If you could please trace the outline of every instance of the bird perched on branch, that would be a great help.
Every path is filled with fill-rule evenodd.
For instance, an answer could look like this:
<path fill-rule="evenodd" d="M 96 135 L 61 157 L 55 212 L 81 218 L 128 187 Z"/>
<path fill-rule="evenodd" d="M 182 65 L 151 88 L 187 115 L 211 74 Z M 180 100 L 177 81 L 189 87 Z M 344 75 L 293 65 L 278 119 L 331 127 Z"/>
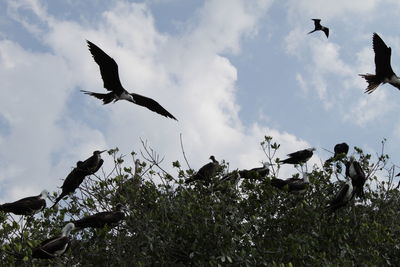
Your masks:
<path fill-rule="evenodd" d="M 360 198 L 364 198 L 364 192 L 363 188 L 366 181 L 366 176 L 358 161 L 356 161 L 354 157 L 351 157 L 349 161 L 346 164 L 346 176 L 350 177 L 352 182 L 353 189 L 356 196 Z"/>
<path fill-rule="evenodd" d="M 101 153 L 105 152 L 107 150 L 99 151 L 97 150 L 93 152 L 93 155 L 84 161 L 78 161 L 77 164 L 77 168 L 86 173 L 86 175 L 91 175 L 97 172 L 103 164 L 104 161 L 103 160 L 101 157 Z"/>
<path fill-rule="evenodd" d="M 61 235 L 45 240 L 38 246 L 32 249 L 32 257 L 34 258 L 47 259 L 51 259 L 61 255 L 65 253 L 69 246 L 70 242 L 69 235 L 74 228 L 74 223 L 68 223 L 62 230 Z"/>
<path fill-rule="evenodd" d="M 47 190 L 43 190 L 40 195 L 36 196 L 27 197 L 11 203 L 7 203 L 0 205 L 0 211 L 7 213 L 9 212 L 18 215 L 32 215 L 42 210 L 46 207 L 46 203 L 45 199 L 47 198 L 49 194 Z"/>
<path fill-rule="evenodd" d="M 308 34 L 312 33 L 316 31 L 320 30 L 324 32 L 327 38 L 329 37 L 329 28 L 325 27 L 320 24 L 321 19 L 312 19 L 314 22 L 314 26 L 315 26 L 314 30 L 310 31 Z"/>
<path fill-rule="evenodd" d="M 277 188 L 282 190 L 286 190 L 291 193 L 300 194 L 305 192 L 309 183 L 308 173 L 303 173 L 303 178 L 297 178 L 293 177 L 288 179 L 283 179 L 275 178 L 271 179 L 271 185 Z"/>
<path fill-rule="evenodd" d="M 315 152 L 315 148 L 309 148 L 307 149 L 306 149 L 291 153 L 287 155 L 289 158 L 280 161 L 280 163 L 285 164 L 301 164 L 306 162 L 312 157 L 313 153 L 314 150 Z"/>
<path fill-rule="evenodd" d="M 353 186 L 352 187 L 352 182 L 349 178 L 346 182 L 337 193 L 332 200 L 330 200 L 328 204 L 327 209 L 333 212 L 340 208 L 345 206 L 353 199 L 354 195 Z"/>
<path fill-rule="evenodd" d="M 118 66 L 114 59 L 109 56 L 102 50 L 97 46 L 91 42 L 87 41 L 88 46 L 91 53 L 95 61 L 99 66 L 102 79 L 104 84 L 104 88 L 110 92 L 105 94 L 92 92 L 81 90 L 84 93 L 95 97 L 103 101 L 103 104 L 107 104 L 111 102 L 115 102 L 119 100 L 126 100 L 133 103 L 147 108 L 152 111 L 157 113 L 163 116 L 177 120 L 174 116 L 161 106 L 159 103 L 152 99 L 135 93 L 130 93 L 124 89 L 119 79 Z"/>
<path fill-rule="evenodd" d="M 391 61 L 391 48 L 387 46 L 377 33 L 374 33 L 372 38 L 373 42 L 373 49 L 375 53 L 375 59 L 374 57 L 375 65 L 375 75 L 367 73 L 368 74 L 358 74 L 368 82 L 368 86 L 364 93 L 370 94 L 377 89 L 380 84 L 388 83 L 400 90 L 400 79 L 394 72 L 391 66 L 390 59 Z"/>
<path fill-rule="evenodd" d="M 89 228 L 87 227 L 96 228 L 101 228 L 105 226 L 105 225 L 112 226 L 116 225 L 118 222 L 124 219 L 125 215 L 123 211 L 121 211 L 125 209 L 123 205 L 120 203 L 118 203 L 114 211 L 110 211 L 100 212 L 92 215 L 86 216 L 80 220 L 72 221 L 74 224 L 76 228 Z"/>
<path fill-rule="evenodd" d="M 187 179 L 186 179 L 185 183 L 187 184 L 197 180 L 207 181 L 211 179 L 214 175 L 215 176 L 217 171 L 219 167 L 219 163 L 215 158 L 213 155 L 209 158 L 212 162 L 209 163 L 200 168 L 196 174 L 195 174 L 191 177 Z"/>

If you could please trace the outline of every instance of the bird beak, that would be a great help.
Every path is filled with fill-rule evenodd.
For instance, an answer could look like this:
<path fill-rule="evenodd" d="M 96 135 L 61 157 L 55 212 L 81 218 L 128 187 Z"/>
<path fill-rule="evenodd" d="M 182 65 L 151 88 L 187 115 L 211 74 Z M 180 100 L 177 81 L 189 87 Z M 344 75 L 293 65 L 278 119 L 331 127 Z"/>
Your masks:
<path fill-rule="evenodd" d="M 100 151 L 100 154 L 106 151 L 108 150 L 102 150 L 104 151 Z"/>

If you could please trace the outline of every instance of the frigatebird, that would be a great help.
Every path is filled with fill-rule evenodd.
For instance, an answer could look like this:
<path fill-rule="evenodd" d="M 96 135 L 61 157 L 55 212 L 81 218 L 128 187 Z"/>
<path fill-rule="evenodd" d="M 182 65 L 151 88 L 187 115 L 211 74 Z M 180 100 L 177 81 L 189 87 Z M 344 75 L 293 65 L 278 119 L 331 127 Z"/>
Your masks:
<path fill-rule="evenodd" d="M 335 159 L 338 155 L 342 155 L 346 156 L 349 150 L 349 147 L 347 143 L 343 142 L 343 143 L 336 144 L 334 147 L 334 157 Z"/>
<path fill-rule="evenodd" d="M 246 179 L 261 179 L 266 177 L 269 173 L 270 172 L 269 167 L 270 163 L 263 163 L 263 166 L 250 169 L 250 170 L 245 169 L 241 170 L 236 170 L 229 173 L 222 178 L 221 177 L 221 181 L 236 180 L 241 178 Z"/>
<path fill-rule="evenodd" d="M 77 168 L 78 168 L 86 173 L 86 175 L 91 175 L 97 172 L 103 164 L 104 161 L 103 160 L 101 157 L 101 153 L 105 152 L 107 150 L 99 151 L 97 150 L 93 152 L 93 155 L 84 161 L 78 161 L 77 164 Z"/>
<path fill-rule="evenodd" d="M 363 187 L 366 181 L 366 176 L 358 161 L 355 160 L 354 157 L 350 157 L 350 161 L 349 161 L 345 164 L 346 166 L 346 176 L 350 177 L 352 182 L 353 189 L 356 196 L 360 198 L 364 198 L 364 192 Z"/>
<path fill-rule="evenodd" d="M 95 61 L 99 66 L 104 88 L 110 92 L 105 94 L 92 92 L 81 90 L 84 93 L 95 97 L 102 100 L 103 104 L 107 104 L 111 102 L 115 102 L 119 100 L 126 100 L 138 105 L 145 107 L 152 111 L 157 113 L 163 116 L 177 120 L 174 116 L 161 106 L 159 103 L 152 99 L 135 93 L 130 93 L 124 89 L 119 79 L 118 66 L 114 59 L 108 55 L 102 50 L 97 46 L 91 42 L 87 40 L 88 47 Z"/>
<path fill-rule="evenodd" d="M 79 220 L 73 221 L 72 221 L 74 224 L 76 228 L 103 228 L 105 225 L 112 226 L 116 225 L 117 223 L 123 219 L 124 219 L 125 215 L 123 211 L 124 207 L 121 203 L 118 203 L 114 211 L 109 211 L 101 212 L 91 215 L 85 217 Z"/>
<path fill-rule="evenodd" d="M 47 190 L 43 190 L 40 195 L 36 196 L 27 197 L 11 203 L 7 203 L 0 205 L 0 211 L 2 211 L 6 213 L 10 212 L 15 214 L 18 215 L 32 215 L 42 210 L 46 207 L 46 203 L 45 199 L 47 198 L 49 194 Z"/>
<path fill-rule="evenodd" d="M 47 259 L 51 259 L 61 255 L 65 253 L 69 246 L 70 240 L 69 236 L 70 232 L 74 229 L 74 224 L 70 222 L 70 223 L 66 224 L 62 230 L 61 235 L 42 241 L 39 246 L 32 249 L 32 257 L 34 258 Z"/>
<path fill-rule="evenodd" d="M 209 159 L 213 162 L 211 162 L 201 167 L 196 174 L 195 174 L 191 177 L 187 179 L 186 179 L 185 183 L 187 184 L 192 182 L 196 180 L 201 180 L 206 181 L 211 179 L 215 175 L 217 171 L 219 166 L 219 162 L 217 161 L 213 155 L 211 155 Z"/>
<path fill-rule="evenodd" d="M 316 31 L 320 30 L 324 32 L 327 38 L 329 37 L 329 28 L 325 27 L 320 24 L 321 19 L 312 19 L 314 22 L 314 26 L 315 26 L 314 30 L 310 31 L 308 34 L 312 33 Z"/>
<path fill-rule="evenodd" d="M 71 171 L 65 179 L 63 185 L 61 186 L 62 190 L 62 192 L 61 193 L 52 206 L 53 207 L 64 197 L 69 194 L 74 192 L 80 185 L 83 181 L 87 174 L 86 170 L 81 170 L 78 166 Z"/>
<path fill-rule="evenodd" d="M 312 156 L 313 155 L 313 151 L 315 151 L 315 148 L 310 148 L 306 149 L 294 152 L 287 155 L 289 158 L 280 161 L 280 163 L 285 164 L 300 164 L 304 163 L 309 160 Z"/>
<path fill-rule="evenodd" d="M 351 180 L 347 180 L 346 182 L 341 188 L 332 200 L 330 200 L 328 205 L 327 208 L 328 209 L 332 212 L 333 212 L 340 208 L 345 206 L 353 199 L 354 195 L 353 189 L 352 182 Z"/>
<path fill-rule="evenodd" d="M 388 83 L 392 85 L 400 90 L 400 79 L 394 72 L 391 66 L 390 59 L 391 61 L 391 48 L 387 46 L 377 33 L 374 33 L 372 38 L 373 42 L 373 47 L 375 54 L 375 59 L 374 57 L 375 65 L 375 75 L 367 73 L 368 74 L 358 74 L 362 77 L 368 82 L 368 86 L 364 92 L 370 94 L 381 84 Z"/>
<path fill-rule="evenodd" d="M 300 194 L 305 192 L 309 183 L 308 173 L 303 173 L 303 178 L 299 178 L 291 177 L 293 178 L 283 179 L 275 178 L 271 179 L 271 185 L 277 188 L 282 190 L 286 190 L 291 193 Z"/>

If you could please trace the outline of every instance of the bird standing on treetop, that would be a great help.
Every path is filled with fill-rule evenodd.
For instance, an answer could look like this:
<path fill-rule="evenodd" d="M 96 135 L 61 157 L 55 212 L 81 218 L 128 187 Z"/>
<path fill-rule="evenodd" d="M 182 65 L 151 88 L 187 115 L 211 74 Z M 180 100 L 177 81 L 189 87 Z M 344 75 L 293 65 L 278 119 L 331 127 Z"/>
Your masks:
<path fill-rule="evenodd" d="M 312 156 L 313 155 L 313 151 L 315 151 L 315 148 L 310 148 L 306 149 L 291 153 L 287 155 L 289 158 L 280 161 L 280 163 L 285 164 L 299 164 L 304 163 L 309 160 Z"/>
<path fill-rule="evenodd" d="M 346 156 L 349 150 L 349 147 L 347 143 L 343 142 L 343 143 L 336 144 L 334 147 L 334 158 L 338 157 L 337 156 L 342 154 Z"/>
<path fill-rule="evenodd" d="M 324 32 L 327 38 L 329 37 L 329 28 L 325 27 L 320 24 L 321 19 L 312 19 L 314 22 L 315 29 L 309 32 L 308 34 L 312 33 L 316 31 L 320 30 Z"/>
<path fill-rule="evenodd" d="M 70 232 L 74 229 L 74 224 L 72 223 L 68 223 L 62 230 L 62 232 L 60 236 L 58 236 L 45 240 L 38 246 L 32 249 L 32 257 L 34 258 L 47 259 L 51 259 L 61 255 L 65 253 L 69 246 L 70 240 L 69 236 Z"/>
<path fill-rule="evenodd" d="M 352 185 L 354 189 L 354 193 L 360 198 L 364 198 L 364 192 L 363 187 L 366 181 L 366 176 L 358 161 L 355 160 L 352 156 L 349 161 L 346 164 L 346 176 L 350 177 L 352 182 Z"/>
<path fill-rule="evenodd" d="M 27 197 L 11 203 L 7 203 L 0 205 L 0 211 L 2 211 L 6 213 L 10 212 L 15 214 L 18 215 L 32 215 L 42 210 L 46 207 L 46 202 L 45 200 L 48 196 L 48 191 L 44 190 L 43 190 L 40 195 L 37 196 Z"/>
<path fill-rule="evenodd" d="M 185 183 L 187 184 L 193 181 L 198 180 L 208 181 L 209 180 L 215 175 L 219 166 L 219 164 L 218 162 L 213 155 L 209 158 L 212 162 L 209 163 L 200 168 L 198 172 L 191 177 L 186 180 Z"/>
<path fill-rule="evenodd" d="M 305 192 L 309 183 L 308 175 L 307 173 L 303 173 L 303 178 L 295 178 L 293 177 L 288 179 L 282 180 L 284 179 L 275 178 L 271 179 L 271 185 L 277 188 L 282 190 L 286 189 L 287 191 L 291 193 L 300 194 Z"/>
<path fill-rule="evenodd" d="M 352 182 L 351 180 L 347 180 L 346 182 L 341 188 L 335 196 L 329 203 L 327 207 L 331 212 L 333 212 L 340 208 L 345 206 L 346 205 L 353 199 L 354 195 L 353 189 Z"/>
<path fill-rule="evenodd" d="M 101 212 L 91 215 L 85 217 L 79 220 L 73 221 L 72 221 L 74 224 L 76 228 L 85 228 L 89 227 L 94 228 L 101 228 L 105 226 L 105 225 L 112 226 L 116 225 L 117 223 L 123 219 L 124 219 L 125 215 L 123 211 L 124 207 L 121 203 L 118 203 L 114 211 L 111 211 Z"/>
<path fill-rule="evenodd" d="M 111 102 L 115 102 L 119 100 L 126 100 L 141 106 L 148 108 L 148 109 L 161 115 L 167 117 L 177 120 L 174 116 L 162 107 L 159 103 L 152 99 L 135 93 L 130 93 L 124 89 L 119 79 L 118 66 L 114 59 L 109 56 L 102 50 L 97 46 L 91 42 L 87 41 L 89 49 L 96 63 L 99 65 L 102 79 L 104 84 L 104 88 L 111 92 L 106 94 L 92 92 L 81 90 L 84 93 L 95 97 L 99 99 L 103 100 L 103 104 L 107 104 Z"/>
<path fill-rule="evenodd" d="M 86 175 L 91 175 L 97 172 L 103 164 L 104 161 L 103 160 L 101 157 L 101 153 L 105 152 L 107 150 L 99 151 L 97 150 L 93 152 L 93 155 L 84 161 L 78 161 L 77 165 L 77 169 L 78 168 L 86 173 Z"/>
<path fill-rule="evenodd" d="M 388 83 L 392 85 L 400 90 L 400 78 L 396 75 L 392 69 L 390 61 L 391 59 L 391 48 L 387 46 L 377 33 L 373 33 L 373 47 L 375 54 L 375 75 L 367 73 L 368 74 L 358 74 L 362 77 L 368 82 L 368 86 L 365 92 L 369 94 L 373 92 L 381 83 Z"/>

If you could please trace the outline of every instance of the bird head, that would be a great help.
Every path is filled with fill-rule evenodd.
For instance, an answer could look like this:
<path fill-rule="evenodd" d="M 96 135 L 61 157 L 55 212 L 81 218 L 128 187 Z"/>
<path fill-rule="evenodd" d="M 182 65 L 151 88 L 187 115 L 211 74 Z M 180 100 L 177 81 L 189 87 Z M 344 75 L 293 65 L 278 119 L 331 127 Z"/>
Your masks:
<path fill-rule="evenodd" d="M 50 193 L 46 190 L 43 190 L 40 195 L 41 200 L 42 199 L 44 199 L 48 198 L 49 194 Z"/>
<path fill-rule="evenodd" d="M 118 203 L 115 208 L 116 211 L 127 211 L 127 209 L 122 203 Z"/>
<path fill-rule="evenodd" d="M 104 152 L 108 150 L 103 150 L 101 151 L 97 150 L 93 152 L 93 155 L 99 155 Z"/>
<path fill-rule="evenodd" d="M 75 229 L 75 227 L 74 223 L 70 222 L 71 223 L 66 224 L 62 230 L 62 236 L 65 236 L 69 235 L 71 231 Z"/>

